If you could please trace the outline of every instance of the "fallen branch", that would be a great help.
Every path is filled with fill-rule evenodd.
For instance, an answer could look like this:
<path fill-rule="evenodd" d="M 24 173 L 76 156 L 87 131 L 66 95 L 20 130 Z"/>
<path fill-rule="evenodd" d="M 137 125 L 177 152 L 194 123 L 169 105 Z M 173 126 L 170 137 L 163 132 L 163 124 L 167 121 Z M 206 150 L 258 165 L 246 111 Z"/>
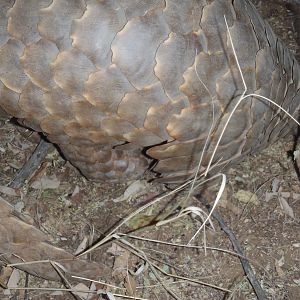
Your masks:
<path fill-rule="evenodd" d="M 38 145 L 29 159 L 17 173 L 14 179 L 10 182 L 9 187 L 14 188 L 19 188 L 24 185 L 25 181 L 31 177 L 41 164 L 45 158 L 47 154 L 51 144 L 47 142 L 43 139 L 41 139 Z"/>

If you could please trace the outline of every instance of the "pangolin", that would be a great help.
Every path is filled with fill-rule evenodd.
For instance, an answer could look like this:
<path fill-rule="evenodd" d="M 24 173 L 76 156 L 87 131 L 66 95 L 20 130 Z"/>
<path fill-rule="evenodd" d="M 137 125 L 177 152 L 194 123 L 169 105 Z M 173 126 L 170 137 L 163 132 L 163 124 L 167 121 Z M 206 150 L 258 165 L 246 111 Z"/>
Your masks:
<path fill-rule="evenodd" d="M 261 149 L 277 138 L 287 133 L 293 123 L 279 108 L 256 96 L 246 97 L 232 112 L 242 95 L 257 94 L 273 100 L 296 118 L 300 102 L 299 64 L 291 53 L 275 35 L 268 24 L 263 20 L 249 0 L 49 0 L 0 0 L 0 109 L 23 125 L 44 134 L 48 140 L 57 145 L 65 157 L 87 177 L 98 180 L 120 181 L 143 176 L 145 170 L 150 169 L 154 176 L 166 182 L 176 182 L 185 180 L 193 175 L 202 154 L 201 171 L 210 164 L 222 166 L 235 161 L 247 154 Z"/>

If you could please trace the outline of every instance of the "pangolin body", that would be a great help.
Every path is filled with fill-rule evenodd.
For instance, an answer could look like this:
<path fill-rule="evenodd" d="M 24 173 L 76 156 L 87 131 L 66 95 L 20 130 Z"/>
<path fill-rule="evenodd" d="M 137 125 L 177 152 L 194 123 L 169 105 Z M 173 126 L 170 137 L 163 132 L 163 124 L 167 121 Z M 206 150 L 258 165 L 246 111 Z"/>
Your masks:
<path fill-rule="evenodd" d="M 229 37 L 230 33 L 247 88 L 247 94 L 255 93 L 271 99 L 296 117 L 300 102 L 299 65 L 293 56 L 275 35 L 269 26 L 259 15 L 249 0 L 77 0 L 0 0 L 0 108 L 26 126 L 45 134 L 50 141 L 58 145 L 65 156 L 89 178 L 100 180 L 124 180 L 141 176 L 149 166 L 156 176 L 167 182 L 182 181 L 193 175 L 206 142 L 202 164 L 202 168 L 206 167 L 231 112 L 245 90 Z M 291 122 L 278 108 L 256 97 L 249 97 L 242 101 L 230 120 L 212 162 L 225 164 L 263 147 L 289 130 Z"/>

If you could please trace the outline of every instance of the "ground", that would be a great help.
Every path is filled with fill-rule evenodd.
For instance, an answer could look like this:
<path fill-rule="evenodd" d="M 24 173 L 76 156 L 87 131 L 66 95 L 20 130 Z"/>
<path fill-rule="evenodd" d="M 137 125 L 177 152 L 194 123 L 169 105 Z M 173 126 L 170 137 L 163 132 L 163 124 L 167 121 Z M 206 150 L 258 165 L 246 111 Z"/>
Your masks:
<path fill-rule="evenodd" d="M 120 243 L 110 243 L 94 251 L 89 258 L 104 262 L 112 270 L 107 282 L 120 286 L 124 290 L 106 289 L 114 293 L 133 295 L 131 286 L 137 286 L 136 299 L 175 299 L 162 288 L 162 282 L 157 281 L 156 272 L 167 287 L 181 299 L 257 299 L 245 276 L 239 258 L 234 255 L 231 243 L 219 226 L 216 220 L 212 219 L 212 225 L 207 226 L 204 237 L 203 230 L 193 242 L 199 249 L 193 249 L 179 246 L 188 243 L 201 224 L 201 218 L 194 213 L 162 226 L 150 226 L 160 212 L 170 212 L 180 200 L 185 197 L 186 192 L 182 192 L 175 196 L 170 196 L 139 214 L 120 229 L 117 233 L 130 233 L 135 236 L 150 239 L 146 241 L 130 238 L 125 239 L 136 248 L 132 250 L 127 247 L 120 248 Z M 300 299 L 300 184 L 290 155 L 293 151 L 293 141 L 291 136 L 274 143 L 258 155 L 245 157 L 244 161 L 228 170 L 226 187 L 217 210 L 234 233 L 241 245 L 255 272 L 257 278 L 270 299 Z M 142 182 L 115 185 L 89 182 L 81 176 L 79 172 L 61 158 L 55 148 L 48 154 L 46 161 L 32 179 L 15 195 L 11 195 L 2 187 L 8 184 L 16 172 L 28 158 L 37 144 L 34 136 L 26 137 L 26 132 L 18 130 L 10 122 L 0 125 L 0 195 L 14 205 L 16 209 L 31 217 L 37 227 L 48 235 L 52 243 L 73 253 L 82 249 L 99 238 L 133 211 L 152 201 L 154 196 L 168 191 L 168 187 Z M 281 1 L 257 1 L 264 15 L 268 19 L 292 50 L 296 50 L 294 35 L 289 14 Z M 0 288 L 0 299 L 75 299 L 69 293 L 60 291 L 30 290 L 27 295 L 23 290 L 9 291 Z M 63 288 L 58 284 L 29 276 L 28 287 L 50 288 Z M 9 276 L 16 282 L 10 286 L 24 287 L 24 275 L 21 271 L 19 281 L 16 274 Z M 209 200 L 212 204 L 218 187 L 218 183 L 210 185 Z M 194 197 L 189 204 L 205 210 L 204 206 Z M 139 250 L 144 252 L 149 263 L 132 253 Z M 165 277 L 162 272 L 152 270 L 153 263 L 170 275 Z M 128 197 L 122 197 L 128 185 L 134 190 Z M 152 240 L 168 241 L 174 245 L 161 244 Z M 229 297 L 222 289 L 234 291 Z M 211 287 L 198 283 L 200 281 L 216 287 Z M 38 187 L 42 180 L 44 187 Z M 145 226 L 138 231 L 134 229 Z M 97 289 L 104 287 L 96 285 Z M 4 278 L 2 273 L 0 280 Z"/>

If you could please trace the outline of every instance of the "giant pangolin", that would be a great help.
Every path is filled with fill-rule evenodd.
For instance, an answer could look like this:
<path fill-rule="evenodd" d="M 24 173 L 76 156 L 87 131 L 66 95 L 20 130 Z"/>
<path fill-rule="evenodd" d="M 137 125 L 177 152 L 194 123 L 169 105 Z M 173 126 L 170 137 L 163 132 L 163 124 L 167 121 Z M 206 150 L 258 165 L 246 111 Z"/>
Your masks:
<path fill-rule="evenodd" d="M 65 156 L 89 178 L 100 180 L 124 180 L 141 176 L 149 167 L 155 176 L 169 182 L 185 180 L 193 175 L 206 140 L 207 144 L 202 163 L 202 171 L 207 166 L 218 140 L 231 112 L 244 91 L 242 76 L 238 69 L 238 61 L 246 83 L 248 94 L 255 93 L 271 99 L 296 117 L 300 102 L 299 65 L 293 56 L 274 34 L 270 27 L 260 16 L 249 0 L 61 0 L 0 0 L 0 108 L 26 126 L 44 134 L 48 139 L 59 147 Z M 249 97 L 242 101 L 230 120 L 212 161 L 223 165 L 264 147 L 276 138 L 285 134 L 292 123 L 277 107 L 257 97 Z M 230 34 L 237 54 L 236 61 L 230 41 Z"/>

